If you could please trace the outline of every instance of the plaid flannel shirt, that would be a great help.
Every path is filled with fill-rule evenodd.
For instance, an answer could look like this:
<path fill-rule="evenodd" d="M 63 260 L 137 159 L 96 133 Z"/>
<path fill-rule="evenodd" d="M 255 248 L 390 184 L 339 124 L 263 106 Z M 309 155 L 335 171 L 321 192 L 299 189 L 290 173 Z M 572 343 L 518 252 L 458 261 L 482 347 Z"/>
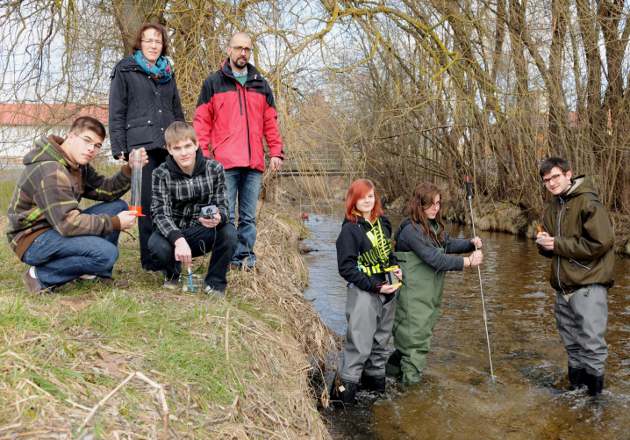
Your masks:
<path fill-rule="evenodd" d="M 103 214 L 95 215 L 83 213 L 79 206 L 82 198 L 100 201 L 114 201 L 127 192 L 130 186 L 131 169 L 126 165 L 113 177 L 106 177 L 100 174 L 89 164 L 83 165 L 73 164 L 60 147 L 64 139 L 54 135 L 35 140 L 33 149 L 23 158 L 25 167 L 18 181 L 8 208 L 8 220 L 7 235 L 11 247 L 20 258 L 38 236 L 52 228 L 65 237 L 88 235 L 104 236 L 115 230 L 120 230 L 120 222 L 118 218 Z"/>
<path fill-rule="evenodd" d="M 225 180 L 223 166 L 215 160 L 204 158 L 199 150 L 196 157 L 196 164 L 191 176 L 181 171 L 171 156 L 161 165 L 152 172 L 152 195 L 151 212 L 154 225 L 160 233 L 172 243 L 183 236 L 182 230 L 195 226 L 200 225 L 199 219 L 202 207 L 210 205 L 216 205 L 221 215 L 221 223 L 227 222 L 228 217 L 225 190 Z"/>

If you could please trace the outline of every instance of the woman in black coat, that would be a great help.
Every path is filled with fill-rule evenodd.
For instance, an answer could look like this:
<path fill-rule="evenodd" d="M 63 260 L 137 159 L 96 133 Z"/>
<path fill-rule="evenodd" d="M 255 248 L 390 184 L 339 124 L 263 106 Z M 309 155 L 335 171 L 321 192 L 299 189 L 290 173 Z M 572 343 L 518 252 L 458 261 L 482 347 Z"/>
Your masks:
<path fill-rule="evenodd" d="M 134 53 L 120 61 L 115 67 L 112 73 L 109 100 L 109 129 L 113 158 L 127 160 L 132 149 L 143 148 L 148 152 L 149 163 L 143 168 L 141 196 L 142 211 L 145 217 L 139 217 L 139 235 L 142 267 L 146 270 L 154 270 L 148 247 L 148 239 L 152 232 L 152 221 L 150 213 L 152 185 L 151 177 L 153 170 L 163 163 L 168 153 L 165 148 L 164 131 L 172 122 L 185 120 L 171 64 L 166 56 L 168 48 L 167 34 L 164 26 L 149 23 L 142 26 L 138 32 L 134 46 Z"/>

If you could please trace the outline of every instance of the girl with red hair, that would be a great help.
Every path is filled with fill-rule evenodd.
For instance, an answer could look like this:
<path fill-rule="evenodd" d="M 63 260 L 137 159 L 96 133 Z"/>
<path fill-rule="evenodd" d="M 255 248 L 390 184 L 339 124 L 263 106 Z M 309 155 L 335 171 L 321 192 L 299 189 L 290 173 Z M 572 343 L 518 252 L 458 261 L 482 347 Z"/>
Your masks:
<path fill-rule="evenodd" d="M 386 280 L 386 272 L 393 272 L 398 279 L 402 279 L 402 273 L 396 264 L 390 239 L 391 233 L 391 224 L 383 214 L 383 210 L 373 183 L 366 179 L 358 179 L 351 184 L 346 196 L 346 209 L 344 222 L 336 243 L 339 274 L 348 282 L 346 313 L 348 325 L 343 355 L 331 394 L 332 400 L 349 404 L 354 403 L 356 393 L 359 387 L 380 393 L 385 391 L 385 367 L 388 356 L 387 344 L 390 339 L 394 316 L 395 300 L 395 293 L 400 283 L 389 284 Z"/>

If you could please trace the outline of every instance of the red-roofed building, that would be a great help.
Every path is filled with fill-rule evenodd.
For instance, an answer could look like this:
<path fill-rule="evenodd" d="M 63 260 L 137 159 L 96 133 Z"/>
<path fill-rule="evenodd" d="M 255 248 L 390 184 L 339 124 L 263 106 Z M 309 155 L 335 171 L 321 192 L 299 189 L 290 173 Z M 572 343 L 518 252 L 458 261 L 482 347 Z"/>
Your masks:
<path fill-rule="evenodd" d="M 38 137 L 45 134 L 55 134 L 64 136 L 75 119 L 81 116 L 91 116 L 97 119 L 107 126 L 108 118 L 108 109 L 106 105 L 83 105 L 71 103 L 61 104 L 35 103 L 0 103 L 0 168 L 20 166 L 22 162 L 22 158 L 31 148 L 33 141 Z M 108 154 L 108 148 L 103 148 L 103 154 Z M 106 138 L 104 144 L 109 148 L 109 143 Z"/>

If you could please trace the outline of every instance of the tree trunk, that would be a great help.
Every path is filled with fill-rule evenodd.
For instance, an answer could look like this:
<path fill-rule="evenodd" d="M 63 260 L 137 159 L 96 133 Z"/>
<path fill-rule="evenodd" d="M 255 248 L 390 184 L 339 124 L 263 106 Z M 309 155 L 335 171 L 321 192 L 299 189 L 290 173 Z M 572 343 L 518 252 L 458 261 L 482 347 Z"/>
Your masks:
<path fill-rule="evenodd" d="M 113 0 L 113 9 L 117 25 L 121 33 L 125 54 L 128 55 L 132 53 L 136 35 L 143 24 L 148 22 L 155 23 L 163 23 L 163 15 L 167 0 Z"/>
<path fill-rule="evenodd" d="M 551 88 L 548 92 L 549 100 L 548 127 L 548 139 L 550 147 L 554 148 L 562 147 L 562 150 L 566 153 L 567 140 L 565 136 L 567 117 L 562 83 L 563 81 L 562 67 L 564 58 L 564 43 L 566 34 L 568 9 L 566 0 L 553 0 L 552 5 L 552 38 L 549 61 L 549 75 Z"/>

